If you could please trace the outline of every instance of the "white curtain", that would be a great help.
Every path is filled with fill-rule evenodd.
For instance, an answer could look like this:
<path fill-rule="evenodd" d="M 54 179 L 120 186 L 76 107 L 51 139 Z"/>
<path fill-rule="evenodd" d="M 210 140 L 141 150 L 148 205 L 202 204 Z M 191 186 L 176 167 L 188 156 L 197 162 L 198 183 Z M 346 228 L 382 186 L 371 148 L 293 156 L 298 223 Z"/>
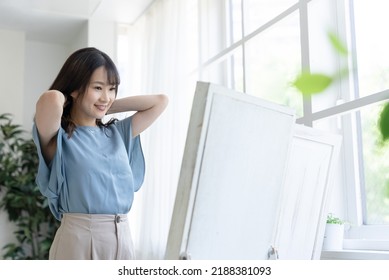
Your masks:
<path fill-rule="evenodd" d="M 189 0 L 157 0 L 137 22 L 128 29 L 129 67 L 125 79 L 129 81 L 127 88 L 133 95 L 155 93 L 164 93 L 168 95 L 170 101 L 168 107 L 161 117 L 146 131 L 141 136 L 146 159 L 146 178 L 141 190 L 136 194 L 133 207 L 130 212 L 131 224 L 138 259 L 163 259 L 164 257 L 179 175 L 189 119 L 192 101 L 195 89 L 196 76 L 193 72 L 197 62 L 196 24 L 197 18 L 195 9 L 197 1 Z"/>

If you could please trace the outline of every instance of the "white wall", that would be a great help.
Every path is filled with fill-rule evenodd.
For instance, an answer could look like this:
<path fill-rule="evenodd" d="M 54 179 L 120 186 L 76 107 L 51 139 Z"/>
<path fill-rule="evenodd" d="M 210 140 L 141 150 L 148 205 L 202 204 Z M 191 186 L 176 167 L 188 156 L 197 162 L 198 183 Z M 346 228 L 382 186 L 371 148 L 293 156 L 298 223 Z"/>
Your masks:
<path fill-rule="evenodd" d="M 70 42 L 70 49 L 69 49 L 71 53 L 81 48 L 88 46 L 88 21 L 85 22 L 85 23 L 79 31 L 72 42 Z"/>
<path fill-rule="evenodd" d="M 20 32 L 4 30 L 0 30 L 0 95 L 1 99 L 0 106 L 0 113 L 13 113 L 16 122 L 21 123 L 23 119 L 23 95 L 24 87 L 25 43 L 25 36 L 24 32 Z"/>
<path fill-rule="evenodd" d="M 25 89 L 23 98 L 24 114 L 23 124 L 27 130 L 31 130 L 35 109 L 35 104 L 41 94 L 49 88 L 69 54 L 69 48 L 66 46 L 34 41 L 26 41 L 25 60 Z"/>
<path fill-rule="evenodd" d="M 102 21 L 94 19 L 89 21 L 88 30 L 88 46 L 95 47 L 105 52 L 111 57 L 113 61 L 116 61 L 116 24 L 111 21 Z"/>

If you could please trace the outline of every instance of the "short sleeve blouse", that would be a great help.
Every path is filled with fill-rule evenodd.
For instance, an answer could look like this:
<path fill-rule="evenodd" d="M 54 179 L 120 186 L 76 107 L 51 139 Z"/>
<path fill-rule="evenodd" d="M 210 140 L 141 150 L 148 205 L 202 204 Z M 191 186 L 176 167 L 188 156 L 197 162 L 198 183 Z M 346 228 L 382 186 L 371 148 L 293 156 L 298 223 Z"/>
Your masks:
<path fill-rule="evenodd" d="M 33 138 L 36 145 L 39 157 L 39 164 L 36 182 L 42 194 L 48 198 L 50 209 L 55 217 L 61 221 L 61 213 L 111 214 L 121 214 L 128 213 L 132 205 L 134 193 L 139 190 L 144 180 L 145 168 L 145 163 L 139 135 L 132 138 L 131 117 L 102 128 L 98 127 L 77 126 L 70 139 L 63 128 L 59 129 L 57 137 L 57 149 L 52 161 L 48 166 L 43 157 L 40 145 L 37 127 L 33 125 Z"/>

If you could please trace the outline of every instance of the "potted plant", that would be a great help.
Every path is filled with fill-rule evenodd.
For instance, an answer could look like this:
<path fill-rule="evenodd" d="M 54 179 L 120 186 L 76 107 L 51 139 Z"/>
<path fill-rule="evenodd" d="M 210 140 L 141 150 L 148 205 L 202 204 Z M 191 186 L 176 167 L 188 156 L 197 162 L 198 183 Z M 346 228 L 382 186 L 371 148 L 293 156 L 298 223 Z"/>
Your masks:
<path fill-rule="evenodd" d="M 344 229 L 344 221 L 333 214 L 329 213 L 327 216 L 327 218 L 324 237 L 323 243 L 323 247 L 322 249 L 326 251 L 332 251 L 341 250 L 343 249 Z"/>
<path fill-rule="evenodd" d="M 38 166 L 38 158 L 36 148 L 30 135 L 23 130 L 20 125 L 13 124 L 11 114 L 0 114 L 0 209 L 5 210 L 10 221 L 15 223 L 16 227 L 15 236 L 17 241 L 6 245 L 3 249 L 2 257 L 5 259 L 47 259 L 50 246 L 55 232 L 59 224 L 53 217 L 50 212 L 46 198 L 42 196 L 35 182 L 35 178 Z M 7 229 L 2 228 L 3 231 Z"/>

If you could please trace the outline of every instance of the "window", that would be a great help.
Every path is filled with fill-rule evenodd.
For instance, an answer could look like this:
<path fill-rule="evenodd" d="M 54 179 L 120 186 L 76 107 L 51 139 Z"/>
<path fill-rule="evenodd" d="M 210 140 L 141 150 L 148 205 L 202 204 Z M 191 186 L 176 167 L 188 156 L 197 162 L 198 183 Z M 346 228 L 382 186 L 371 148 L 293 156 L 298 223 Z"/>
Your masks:
<path fill-rule="evenodd" d="M 389 222 L 389 166 L 387 145 L 378 145 L 379 136 L 376 124 L 382 106 L 380 102 L 389 98 L 389 56 L 386 52 L 389 48 L 389 39 L 384 35 L 389 19 L 384 15 L 388 5 L 384 1 L 320 0 L 302 1 L 284 0 L 274 1 L 226 0 L 212 2 L 200 1 L 199 19 L 203 26 L 199 34 L 201 41 L 200 64 L 197 72 L 201 79 L 224 85 L 268 100 L 295 108 L 300 123 L 338 133 L 343 135 L 342 161 L 339 168 L 331 210 L 336 212 L 350 222 L 351 226 L 348 238 L 377 238 L 377 224 L 381 232 Z M 289 84 L 300 71 L 307 68 L 314 72 L 321 72 L 330 74 L 339 73 L 343 69 L 348 69 L 349 75 L 341 78 L 322 94 L 305 99 Z M 349 57 L 343 57 L 335 51 L 329 42 L 328 32 L 334 32 L 349 48 Z M 213 23 L 222 25 L 218 29 L 206 30 L 210 15 L 215 15 Z"/>
<path fill-rule="evenodd" d="M 200 20 L 202 27 L 200 31 L 201 49 L 201 62 L 199 66 L 199 78 L 229 87 L 276 102 L 291 106 L 297 109 L 300 115 L 302 114 L 302 97 L 289 85 L 292 80 L 301 70 L 301 62 L 299 8 L 295 0 L 259 1 L 226 0 L 222 1 L 200 1 Z M 215 31 L 209 27 L 210 19 L 220 27 Z"/>

